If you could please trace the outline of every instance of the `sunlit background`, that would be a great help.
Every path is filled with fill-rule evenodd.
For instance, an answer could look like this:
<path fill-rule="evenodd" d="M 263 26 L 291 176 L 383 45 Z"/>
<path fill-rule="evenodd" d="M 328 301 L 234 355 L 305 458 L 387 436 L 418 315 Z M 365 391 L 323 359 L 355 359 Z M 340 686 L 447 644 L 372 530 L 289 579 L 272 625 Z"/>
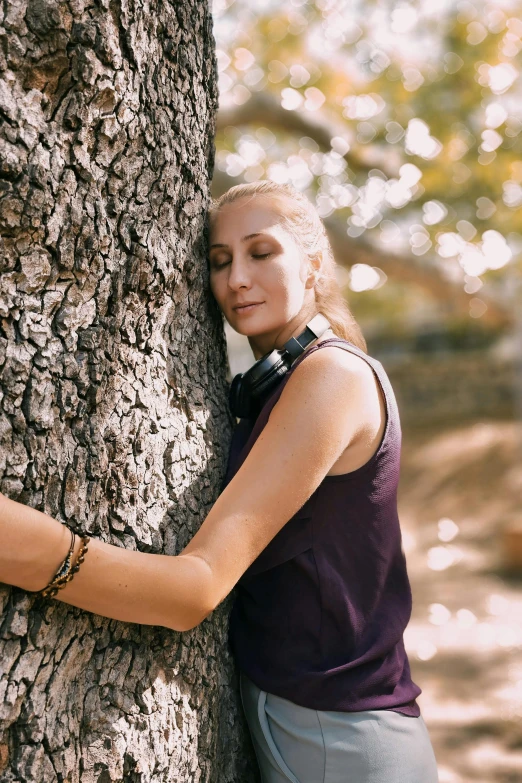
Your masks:
<path fill-rule="evenodd" d="M 405 636 L 414 678 L 424 691 L 418 699 L 434 745 L 441 783 L 507 783 L 522 780 L 522 86 L 522 0 L 486 2 L 331 2 L 214 0 L 213 14 L 219 73 L 219 92 L 213 196 L 217 196 L 233 184 L 266 178 L 295 185 L 314 202 L 324 220 L 339 267 L 339 282 L 367 340 L 369 353 L 382 361 L 397 394 L 403 426 L 403 453 L 399 508 L 413 597 L 413 614 Z M 255 361 L 247 341 L 227 327 L 231 374 L 244 371 Z"/>

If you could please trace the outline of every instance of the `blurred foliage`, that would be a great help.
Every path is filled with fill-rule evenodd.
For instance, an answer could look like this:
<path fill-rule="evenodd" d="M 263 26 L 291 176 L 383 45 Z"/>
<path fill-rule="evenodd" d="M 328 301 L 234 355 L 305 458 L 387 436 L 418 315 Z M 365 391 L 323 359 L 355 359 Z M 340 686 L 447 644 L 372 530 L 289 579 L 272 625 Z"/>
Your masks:
<path fill-rule="evenodd" d="M 238 182 L 267 178 L 292 182 L 315 202 L 322 217 L 333 216 L 346 226 L 346 234 L 387 252 L 418 260 L 460 286 L 470 295 L 469 311 L 461 313 L 462 327 L 454 324 L 443 303 L 430 303 L 421 288 L 395 283 L 390 276 L 357 270 L 357 284 L 346 285 L 350 305 L 360 321 L 394 334 L 407 333 L 425 324 L 426 336 L 417 338 L 424 349 L 436 339 L 427 337 L 429 326 L 442 322 L 445 344 L 461 347 L 474 330 L 479 345 L 484 304 L 479 297 L 482 288 L 513 310 L 522 295 L 522 239 L 520 218 L 522 203 L 522 0 L 414 2 L 307 0 L 257 0 L 214 0 L 213 12 L 219 71 L 220 110 L 246 109 L 257 93 L 274 97 L 274 105 L 331 128 L 331 149 L 324 149 L 310 136 L 272 126 L 269 111 L 262 123 L 245 121 L 220 127 L 216 136 L 216 167 Z"/>

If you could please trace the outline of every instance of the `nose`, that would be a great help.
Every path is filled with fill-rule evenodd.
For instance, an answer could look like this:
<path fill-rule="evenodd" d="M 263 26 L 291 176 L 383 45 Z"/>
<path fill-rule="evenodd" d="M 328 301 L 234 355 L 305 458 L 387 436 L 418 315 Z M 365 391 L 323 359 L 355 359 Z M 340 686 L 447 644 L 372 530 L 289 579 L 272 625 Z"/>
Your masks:
<path fill-rule="evenodd" d="M 228 286 L 231 291 L 236 291 L 243 288 L 249 289 L 251 287 L 250 272 L 248 265 L 248 262 L 237 255 L 231 262 L 229 266 Z"/>

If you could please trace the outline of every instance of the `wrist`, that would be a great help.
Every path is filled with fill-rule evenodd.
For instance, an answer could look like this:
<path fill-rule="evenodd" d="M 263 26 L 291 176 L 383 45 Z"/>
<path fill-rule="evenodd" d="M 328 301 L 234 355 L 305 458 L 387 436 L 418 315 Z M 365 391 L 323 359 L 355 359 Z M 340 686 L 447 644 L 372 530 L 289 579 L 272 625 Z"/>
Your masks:
<path fill-rule="evenodd" d="M 4 495 L 0 495 L 0 539 L 3 543 L 0 547 L 0 581 L 33 592 L 43 589 L 52 579 L 66 556 L 70 546 L 70 532 L 66 526 L 44 513 L 16 501 L 11 500 Z M 78 552 L 80 541 L 77 536 L 74 555 Z"/>
<path fill-rule="evenodd" d="M 71 530 L 66 525 L 62 525 L 62 538 L 60 547 L 56 549 L 55 556 L 52 560 L 45 561 L 41 557 L 38 563 L 33 563 L 33 568 L 30 580 L 31 586 L 23 588 L 32 592 L 39 592 L 49 585 L 67 556 L 71 551 L 70 566 L 74 566 L 77 561 L 82 542 L 81 536 L 77 534 L 74 537 L 74 542 L 71 550 Z"/>
<path fill-rule="evenodd" d="M 86 535 L 81 535 L 77 538 L 72 529 L 70 529 L 71 541 L 69 548 L 65 557 L 51 579 L 44 588 L 39 591 L 42 597 L 56 597 L 60 590 L 62 590 L 68 585 L 75 575 L 84 561 L 90 540 L 90 536 Z"/>

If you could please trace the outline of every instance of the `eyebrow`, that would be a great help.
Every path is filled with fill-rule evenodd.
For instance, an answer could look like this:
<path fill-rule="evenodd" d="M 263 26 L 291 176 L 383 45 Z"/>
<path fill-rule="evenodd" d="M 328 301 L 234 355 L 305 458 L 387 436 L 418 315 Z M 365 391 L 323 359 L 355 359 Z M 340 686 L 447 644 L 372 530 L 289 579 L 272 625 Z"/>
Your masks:
<path fill-rule="evenodd" d="M 241 241 L 246 241 L 254 237 L 259 236 L 265 235 L 272 238 L 272 235 L 265 232 L 256 232 L 242 237 Z M 215 243 L 210 246 L 209 250 L 213 248 L 225 248 L 230 247 L 226 244 Z"/>

